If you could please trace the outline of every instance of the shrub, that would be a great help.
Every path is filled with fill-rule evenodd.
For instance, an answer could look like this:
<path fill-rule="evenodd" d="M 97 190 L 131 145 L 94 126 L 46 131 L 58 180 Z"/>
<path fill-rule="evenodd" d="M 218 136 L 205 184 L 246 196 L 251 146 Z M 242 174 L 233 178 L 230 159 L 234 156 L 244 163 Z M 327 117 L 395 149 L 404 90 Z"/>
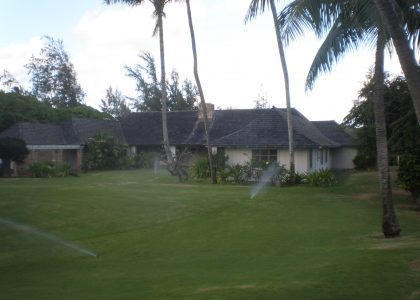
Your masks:
<path fill-rule="evenodd" d="M 193 177 L 200 180 L 209 178 L 210 176 L 210 171 L 209 162 L 207 158 L 199 158 L 191 168 L 191 173 Z"/>
<path fill-rule="evenodd" d="M 50 161 L 43 161 L 45 162 L 40 162 L 34 163 L 30 165 L 28 170 L 32 177 L 42 178 L 47 177 L 52 177 L 55 175 L 56 171 L 55 166 L 54 168 L 54 163 Z"/>
<path fill-rule="evenodd" d="M 23 162 L 25 158 L 29 152 L 26 147 L 26 143 L 22 140 L 13 138 L 0 138 L 0 159 L 2 159 L 2 163 L 0 171 L 0 175 L 8 177 L 10 176 L 10 165 L 11 161 L 19 162 Z"/>
<path fill-rule="evenodd" d="M 398 181 L 401 187 L 406 190 L 410 192 L 413 198 L 413 200 L 420 204 L 420 156 L 413 154 L 405 154 L 400 156 L 399 162 L 398 173 Z"/>
<path fill-rule="evenodd" d="M 64 177 L 68 176 L 72 173 L 72 169 L 70 164 L 68 163 L 63 163 L 63 164 L 57 167 L 57 171 L 56 175 L 60 177 Z"/>
<path fill-rule="evenodd" d="M 366 170 L 374 168 L 376 164 L 376 157 L 371 156 L 364 154 L 360 154 L 359 152 L 353 160 L 354 165 L 356 170 Z"/>
<path fill-rule="evenodd" d="M 333 185 L 337 183 L 337 181 L 334 175 L 330 170 L 325 169 L 321 169 L 319 170 L 307 173 L 305 177 L 306 177 L 306 182 L 311 185 L 314 186 L 329 186 Z"/>
<path fill-rule="evenodd" d="M 113 136 L 103 133 L 97 133 L 94 137 L 89 139 L 87 146 L 88 152 L 86 165 L 87 169 L 114 169 L 121 168 L 124 164 L 127 157 L 127 150 L 125 146 L 117 143 Z"/>

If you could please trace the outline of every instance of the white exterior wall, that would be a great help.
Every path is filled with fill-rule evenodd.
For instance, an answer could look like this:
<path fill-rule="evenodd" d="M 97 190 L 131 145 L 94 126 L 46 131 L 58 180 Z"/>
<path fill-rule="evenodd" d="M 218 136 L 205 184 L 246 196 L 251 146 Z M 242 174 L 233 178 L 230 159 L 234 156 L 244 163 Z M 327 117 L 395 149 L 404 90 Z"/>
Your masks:
<path fill-rule="evenodd" d="M 228 157 L 227 165 L 233 165 L 238 164 L 243 165 L 251 161 L 252 157 L 252 150 L 250 149 L 225 149 L 225 153 Z"/>
<path fill-rule="evenodd" d="M 225 153 L 229 158 L 227 162 L 228 165 L 240 164 L 243 165 L 251 161 L 252 159 L 252 149 L 225 149 Z M 309 171 L 309 151 L 306 149 L 295 149 L 295 170 L 301 173 Z M 277 161 L 280 165 L 284 165 L 287 168 L 289 168 L 289 154 L 288 149 L 278 149 L 277 154 Z"/>
<path fill-rule="evenodd" d="M 309 150 L 307 149 L 295 149 L 295 154 L 294 152 L 295 160 L 295 171 L 301 173 L 307 172 L 309 169 Z M 280 165 L 284 165 L 288 170 L 290 166 L 290 164 L 289 149 L 279 149 L 278 152 L 278 162 Z"/>
<path fill-rule="evenodd" d="M 344 148 L 334 149 L 332 152 L 332 168 L 335 169 L 353 169 L 354 165 L 353 160 L 357 154 L 357 148 L 355 147 L 342 147 Z"/>
<path fill-rule="evenodd" d="M 323 169 L 354 169 L 353 159 L 357 154 L 357 149 L 354 147 L 345 147 L 338 149 L 312 149 L 312 167 L 310 167 L 310 157 L 311 152 L 310 149 L 295 149 L 295 170 L 300 173 L 301 173 Z M 225 153 L 229 158 L 227 162 L 230 165 L 239 164 L 243 165 L 251 161 L 252 157 L 252 149 L 225 149 Z M 277 162 L 282 165 L 289 169 L 289 153 L 288 149 L 278 149 L 277 154 Z"/>

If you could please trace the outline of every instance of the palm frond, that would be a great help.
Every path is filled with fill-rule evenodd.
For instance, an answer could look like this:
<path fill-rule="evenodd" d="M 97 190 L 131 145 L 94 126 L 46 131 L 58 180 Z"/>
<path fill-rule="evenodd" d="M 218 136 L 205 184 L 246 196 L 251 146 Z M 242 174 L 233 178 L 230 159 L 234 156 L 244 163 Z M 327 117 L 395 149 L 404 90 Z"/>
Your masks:
<path fill-rule="evenodd" d="M 361 43 L 365 40 L 367 34 L 366 30 L 350 28 L 346 26 L 338 19 L 333 25 L 326 37 L 323 43 L 317 52 L 308 73 L 305 85 L 306 90 L 312 89 L 315 82 L 320 73 L 326 73 L 331 71 L 334 64 L 347 52 L 357 49 Z"/>
<path fill-rule="evenodd" d="M 268 9 L 270 5 L 270 1 L 268 0 L 252 0 L 248 8 L 244 21 L 246 23 L 253 19 L 258 15 L 263 13 L 267 7 L 267 9 Z"/>
<path fill-rule="evenodd" d="M 303 34 L 306 29 L 312 30 L 318 37 L 323 36 L 331 27 L 341 12 L 342 8 L 346 1 L 332 0 L 295 0 L 284 8 L 279 15 L 277 21 L 281 31 L 282 37 L 287 44 L 292 40 Z"/>

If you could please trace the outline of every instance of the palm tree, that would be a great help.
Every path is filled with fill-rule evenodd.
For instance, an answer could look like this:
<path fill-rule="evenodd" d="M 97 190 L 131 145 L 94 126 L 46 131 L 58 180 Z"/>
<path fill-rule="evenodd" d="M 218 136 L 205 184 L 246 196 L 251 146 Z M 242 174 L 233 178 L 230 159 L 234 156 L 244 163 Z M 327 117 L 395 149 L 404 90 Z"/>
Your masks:
<path fill-rule="evenodd" d="M 217 182 L 215 167 L 212 154 L 212 148 L 209 131 L 209 123 L 208 119 L 207 110 L 204 94 L 198 72 L 198 63 L 196 46 L 194 29 L 192 19 L 190 1 L 186 0 L 187 11 L 191 38 L 191 42 L 193 54 L 194 64 L 194 74 L 196 82 L 200 97 L 201 105 L 204 117 L 204 124 L 206 140 L 208 153 L 208 157 L 210 169 L 211 179 L 213 184 L 216 184 Z"/>
<path fill-rule="evenodd" d="M 266 7 L 270 6 L 274 22 L 277 42 L 283 73 L 285 89 L 286 99 L 287 115 L 288 135 L 289 145 L 290 167 L 290 182 L 294 184 L 295 176 L 294 144 L 293 129 L 291 107 L 289 81 L 287 66 L 284 50 L 282 39 L 281 39 L 279 27 L 276 22 L 277 18 L 277 12 L 274 0 L 252 0 L 248 9 L 247 14 L 245 18 L 245 22 L 249 21 L 254 18 L 260 13 L 264 12 Z"/>
<path fill-rule="evenodd" d="M 373 0 L 379 12 L 381 19 L 391 36 L 403 71 L 405 75 L 413 103 L 415 108 L 418 123 L 420 126 L 420 67 L 415 58 L 414 51 L 409 46 L 409 40 L 406 35 L 400 22 L 397 14 L 394 8 L 393 1 L 387 0 Z M 403 3 L 406 5 L 411 5 L 413 9 L 418 11 L 419 7 L 418 0 L 414 1 L 408 1 L 409 3 Z"/>
<path fill-rule="evenodd" d="M 370 3 L 363 0 L 357 1 L 332 1 L 325 0 L 306 2 L 309 0 L 295 0 L 282 11 L 279 18 L 279 23 L 286 40 L 292 39 L 303 32 L 303 27 L 308 27 L 314 30 L 317 35 L 321 36 L 324 32 L 328 32 L 324 41 L 316 55 L 309 71 L 306 83 L 306 88 L 311 88 L 320 71 L 331 70 L 333 63 L 346 52 L 357 47 L 362 42 L 371 43 L 376 40 L 375 70 L 375 83 L 374 112 L 375 117 L 377 152 L 377 159 L 382 205 L 382 229 L 385 237 L 392 237 L 399 236 L 401 229 L 394 209 L 390 182 L 384 104 L 384 50 L 386 43 L 385 31 L 376 10 Z"/>
<path fill-rule="evenodd" d="M 162 114 L 162 124 L 163 142 L 164 148 L 168 163 L 169 170 L 171 173 L 178 174 L 178 176 L 181 176 L 178 169 L 171 151 L 169 141 L 168 135 L 167 116 L 167 95 L 166 80 L 165 63 L 164 44 L 163 25 L 164 9 L 166 4 L 172 0 L 149 0 L 149 2 L 153 4 L 154 8 L 155 8 L 154 15 L 157 19 L 155 28 L 153 33 L 154 35 L 159 34 L 160 53 L 161 75 L 161 92 Z M 105 0 L 106 4 L 124 3 L 128 5 L 134 6 L 141 5 L 145 0 Z"/>

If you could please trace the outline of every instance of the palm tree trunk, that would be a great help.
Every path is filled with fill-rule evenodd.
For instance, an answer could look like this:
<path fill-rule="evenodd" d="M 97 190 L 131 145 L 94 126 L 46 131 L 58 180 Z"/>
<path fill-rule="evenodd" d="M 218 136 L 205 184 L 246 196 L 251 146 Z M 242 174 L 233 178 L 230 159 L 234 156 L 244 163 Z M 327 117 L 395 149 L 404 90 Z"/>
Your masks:
<path fill-rule="evenodd" d="M 377 154 L 377 162 L 381 196 L 382 202 L 382 227 L 383 233 L 386 238 L 395 237 L 399 237 L 401 229 L 394 209 L 390 180 L 387 138 L 385 118 L 384 97 L 384 55 L 385 41 L 383 32 L 379 29 L 378 31 L 375 66 L 375 84 L 374 107 L 374 111 L 376 132 Z"/>
<path fill-rule="evenodd" d="M 409 48 L 408 40 L 392 4 L 389 0 L 374 0 L 376 6 L 383 22 L 391 36 L 398 55 L 401 66 L 406 78 L 410 93 L 416 113 L 418 123 L 420 126 L 420 67 L 416 61 L 413 49 Z"/>
<path fill-rule="evenodd" d="M 166 81 L 165 62 L 164 47 L 163 24 L 162 14 L 158 14 L 159 41 L 160 43 L 160 53 L 161 75 L 161 93 L 162 115 L 162 122 L 163 144 L 164 148 L 167 159 L 169 170 L 174 173 L 176 172 L 175 167 L 175 162 L 171 152 L 170 147 L 168 135 L 167 116 L 167 98 Z"/>
<path fill-rule="evenodd" d="M 292 121 L 291 106 L 290 95 L 289 80 L 287 66 L 283 44 L 281 39 L 279 27 L 277 24 L 277 11 L 275 5 L 274 0 L 270 0 L 270 4 L 274 22 L 277 40 L 278 48 L 280 56 L 282 67 L 283 72 L 285 89 L 286 97 L 287 117 L 288 133 L 289 146 L 290 166 L 290 183 L 293 184 L 295 180 L 295 170 L 294 149 L 293 126 Z"/>
<path fill-rule="evenodd" d="M 205 99 L 198 72 L 198 63 L 195 36 L 193 25 L 191 12 L 190 1 L 186 0 L 187 10 L 191 40 L 193 54 L 194 64 L 194 74 L 199 93 L 202 108 L 204 117 L 204 123 L 206 142 L 207 143 L 208 157 L 210 169 L 211 179 L 213 184 L 217 184 L 216 172 L 212 154 L 212 149 L 209 131 L 209 124 Z"/>

